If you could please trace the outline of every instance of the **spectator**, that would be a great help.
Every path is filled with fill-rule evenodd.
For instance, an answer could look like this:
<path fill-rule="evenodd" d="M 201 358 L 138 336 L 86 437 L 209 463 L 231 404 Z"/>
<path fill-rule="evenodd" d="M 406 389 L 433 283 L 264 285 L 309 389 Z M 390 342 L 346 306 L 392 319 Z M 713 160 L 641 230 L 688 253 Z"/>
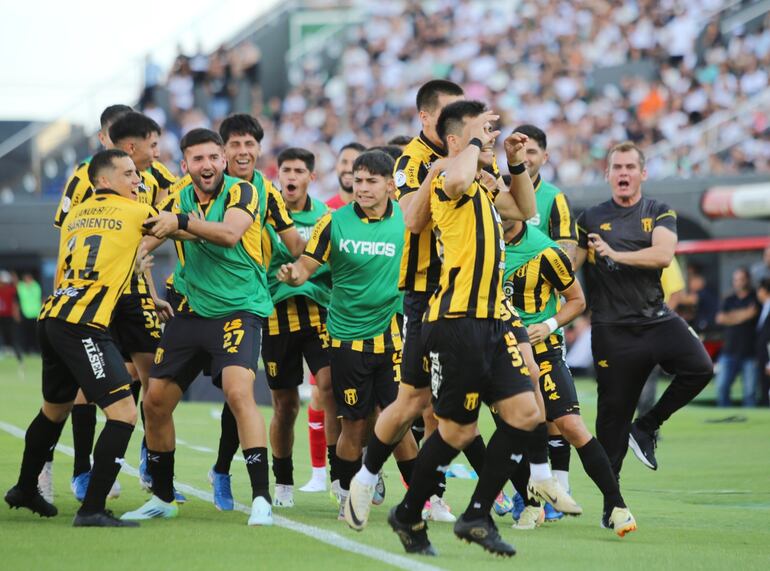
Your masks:
<path fill-rule="evenodd" d="M 10 272 L 3 270 L 0 273 L 0 333 L 4 345 L 12 349 L 18 361 L 22 362 L 22 354 L 19 341 L 20 315 L 16 287 L 13 282 L 12 276 Z"/>
<path fill-rule="evenodd" d="M 36 328 L 37 318 L 42 305 L 42 299 L 41 288 L 39 284 L 29 272 L 25 272 L 22 277 L 22 281 L 17 284 L 17 293 L 20 307 L 22 347 L 25 353 L 40 352 L 37 341 Z"/>
<path fill-rule="evenodd" d="M 565 330 L 566 339 L 568 346 L 566 358 L 566 362 L 575 377 L 582 376 L 591 376 L 593 373 L 593 360 L 591 346 L 591 327 L 590 320 L 587 316 L 583 315 L 574 320 L 570 327 Z"/>
<path fill-rule="evenodd" d="M 765 407 L 770 406 L 770 277 L 762 280 L 757 289 L 757 297 L 761 307 L 757 324 L 757 350 L 758 372 L 760 381 L 759 386 L 760 387 L 758 404 Z"/>
<path fill-rule="evenodd" d="M 739 372 L 742 376 L 743 395 L 743 406 L 748 407 L 754 406 L 757 383 L 756 338 L 756 327 L 759 310 L 757 299 L 751 285 L 749 270 L 745 267 L 734 270 L 732 279 L 733 293 L 726 298 L 716 318 L 716 323 L 724 327 L 724 344 L 718 360 L 717 387 L 717 405 L 723 407 L 731 406 L 730 389 Z"/>
<path fill-rule="evenodd" d="M 761 261 L 757 262 L 751 266 L 751 273 L 752 283 L 758 284 L 765 279 L 770 277 L 770 245 L 767 245 L 763 252 L 763 258 Z"/>
<path fill-rule="evenodd" d="M 696 332 L 700 334 L 712 329 L 715 324 L 716 315 L 719 308 L 718 297 L 714 290 L 707 285 L 701 265 L 691 263 L 688 267 L 688 278 L 687 291 L 683 293 L 679 307 L 679 312 Z"/>

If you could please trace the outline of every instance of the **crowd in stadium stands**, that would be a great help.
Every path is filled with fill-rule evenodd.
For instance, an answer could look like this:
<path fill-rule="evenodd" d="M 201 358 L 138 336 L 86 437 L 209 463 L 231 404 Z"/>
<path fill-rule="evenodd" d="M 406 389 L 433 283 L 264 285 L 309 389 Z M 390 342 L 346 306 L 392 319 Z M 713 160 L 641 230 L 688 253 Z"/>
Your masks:
<path fill-rule="evenodd" d="M 230 111 L 253 112 L 265 125 L 264 153 L 270 158 L 288 144 L 310 147 L 318 156 L 319 173 L 332 172 L 335 151 L 353 138 L 367 144 L 381 144 L 396 135 L 415 133 L 414 95 L 418 86 L 428 78 L 444 77 L 464 85 L 469 97 L 487 101 L 500 113 L 503 126 L 532 121 L 548 131 L 550 159 L 543 176 L 564 185 L 594 182 L 602 177 L 604 154 L 611 141 L 631 139 L 645 146 L 671 138 L 717 112 L 729 110 L 767 89 L 770 60 L 770 14 L 759 29 L 722 34 L 714 15 L 724 4 L 719 0 L 639 0 L 617 4 L 603 0 L 526 0 L 514 10 L 502 3 L 486 3 L 475 0 L 441 0 L 430 4 L 409 0 L 402 2 L 362 2 L 363 23 L 350 30 L 336 74 L 323 81 L 312 58 L 303 62 L 304 80 L 283 98 L 250 105 L 251 100 L 259 101 L 260 52 L 248 42 L 207 55 L 179 56 L 163 85 L 168 94 L 167 112 L 156 103 L 155 89 L 162 85 L 160 69 L 150 66 L 142 101 L 145 111 L 167 128 L 164 147 L 169 156 L 176 152 L 176 138 L 194 126 L 215 125 Z M 688 164 L 688 153 L 700 140 L 650 162 L 651 177 L 697 174 L 707 169 L 716 174 L 770 170 L 770 114 L 765 106 L 750 116 L 749 122 L 733 122 L 719 135 L 724 140 L 741 142 L 699 165 Z M 607 68 L 618 81 L 604 79 Z"/>

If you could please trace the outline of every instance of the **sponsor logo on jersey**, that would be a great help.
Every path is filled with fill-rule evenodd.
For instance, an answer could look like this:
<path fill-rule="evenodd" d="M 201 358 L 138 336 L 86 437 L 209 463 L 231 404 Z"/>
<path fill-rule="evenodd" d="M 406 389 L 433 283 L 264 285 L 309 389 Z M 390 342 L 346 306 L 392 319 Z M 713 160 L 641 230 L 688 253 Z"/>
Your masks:
<path fill-rule="evenodd" d="M 395 174 L 394 180 L 396 187 L 400 187 L 406 184 L 407 180 L 406 173 L 402 170 L 398 170 Z"/>
<path fill-rule="evenodd" d="M 90 337 L 88 338 L 82 339 L 82 343 L 85 349 L 86 354 L 91 366 L 93 372 L 96 379 L 102 379 L 106 377 L 105 370 L 105 362 L 103 353 L 96 343 Z"/>
<path fill-rule="evenodd" d="M 608 223 L 602 223 L 599 228 L 604 231 L 611 231 L 612 229 L 611 223 L 607 222 Z"/>
<path fill-rule="evenodd" d="M 608 362 L 607 360 L 599 360 L 598 363 L 599 367 L 603 368 L 607 368 L 609 367 Z"/>
<path fill-rule="evenodd" d="M 377 242 L 347 239 L 340 239 L 339 244 L 339 250 L 340 252 L 374 256 L 378 256 L 383 255 L 389 257 L 394 257 L 396 253 L 396 244 L 385 242 Z"/>
<path fill-rule="evenodd" d="M 527 223 L 534 226 L 539 226 L 539 225 L 541 221 L 541 217 L 539 212 L 537 212 L 534 216 L 527 220 Z"/>

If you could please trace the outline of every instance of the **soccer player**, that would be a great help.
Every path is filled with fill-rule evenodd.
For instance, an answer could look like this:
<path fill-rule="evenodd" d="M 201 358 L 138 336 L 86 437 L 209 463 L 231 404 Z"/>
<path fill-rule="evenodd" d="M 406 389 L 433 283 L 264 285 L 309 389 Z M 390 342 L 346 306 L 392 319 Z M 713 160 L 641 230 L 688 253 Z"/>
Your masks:
<path fill-rule="evenodd" d="M 352 167 L 357 157 L 365 151 L 366 147 L 358 142 L 352 142 L 343 146 L 338 155 L 335 167 L 339 185 L 337 194 L 325 202 L 331 210 L 336 210 L 350 203 L 353 199 L 353 176 Z"/>
<path fill-rule="evenodd" d="M 40 315 L 39 332 L 43 363 L 42 379 L 43 407 L 27 430 L 19 481 L 5 496 L 6 502 L 13 508 L 25 507 L 44 517 L 56 516 L 58 509 L 43 499 L 37 489 L 37 477 L 50 451 L 55 447 L 79 389 L 102 409 L 107 420 L 94 449 L 94 463 L 85 497 L 73 521 L 74 526 L 116 527 L 138 525 L 120 520 L 105 510 L 105 501 L 119 471 L 136 421 L 136 409 L 131 390 L 131 381 L 120 354 L 107 331 L 113 311 L 133 272 L 138 249 L 143 233 L 142 224 L 155 213 L 154 207 L 135 201 L 139 178 L 134 163 L 124 151 L 114 149 L 96 153 L 89 163 L 88 176 L 95 189 L 89 198 L 70 209 L 61 231 L 55 290 L 45 303 Z"/>
<path fill-rule="evenodd" d="M 301 285 L 327 262 L 331 273 L 332 286 L 327 325 L 331 340 L 330 359 L 333 391 L 342 427 L 336 446 L 340 492 L 340 516 L 344 517 L 346 501 L 351 479 L 361 464 L 362 445 L 367 433 L 367 420 L 377 407 L 384 408 L 394 401 L 398 390 L 402 345 L 398 315 L 402 305 L 402 297 L 397 286 L 400 258 L 403 247 L 404 222 L 400 209 L 388 196 L 393 184 L 392 173 L 394 161 L 380 150 L 361 153 L 352 166 L 354 202 L 323 217 L 317 223 L 304 254 L 296 263 L 282 265 L 277 278 L 291 285 Z M 400 442 L 396 456 L 405 481 L 409 480 L 417 446 L 410 432 Z M 378 478 L 375 472 L 373 486 Z"/>
<path fill-rule="evenodd" d="M 264 134 L 261 124 L 252 116 L 245 114 L 233 114 L 226 118 L 220 126 L 219 132 L 225 145 L 225 154 L 228 175 L 251 182 L 256 188 L 260 203 L 265 203 L 259 210 L 263 229 L 269 227 L 294 259 L 303 252 L 306 241 L 298 232 L 287 210 L 281 194 L 267 178 L 255 166 L 261 154 L 261 144 Z M 215 505 L 222 511 L 232 510 L 234 506 L 229 475 L 232 459 L 238 448 L 238 431 L 235 418 L 227 402 L 224 403 L 221 419 L 221 433 L 216 462 L 208 474 L 209 480 L 213 488 Z"/>
<path fill-rule="evenodd" d="M 265 424 L 253 398 L 253 384 L 257 367 L 262 322 L 272 311 L 261 247 L 262 220 L 259 213 L 260 197 L 252 183 L 223 174 L 226 164 L 224 144 L 220 135 L 207 129 L 192 129 L 180 142 L 185 168 L 193 182 L 173 195 L 177 213 L 163 212 L 149 221 L 150 233 L 156 238 L 197 238 L 183 242 L 184 263 L 174 277 L 174 286 L 186 299 L 190 312 L 177 313 L 165 329 L 154 360 L 145 406 L 148 459 L 153 497 L 136 511 L 124 514 L 123 519 L 176 518 L 178 510 L 173 491 L 175 437 L 172 413 L 185 391 L 205 366 L 209 364 L 215 384 L 221 386 L 235 418 L 252 489 L 252 507 L 248 525 L 272 525 Z"/>
<path fill-rule="evenodd" d="M 290 507 L 294 506 L 292 449 L 294 440 L 294 426 L 300 405 L 298 387 L 304 380 L 303 357 L 319 386 L 331 388 L 326 317 L 331 291 L 330 273 L 326 267 L 316 273 L 301 286 L 293 287 L 277 280 L 276 273 L 282 264 L 294 262 L 296 256 L 291 254 L 273 229 L 269 225 L 263 233 L 263 251 L 268 264 L 268 283 L 275 308 L 264 329 L 262 356 L 269 385 L 272 393 L 274 413 L 270 425 L 270 438 L 275 484 L 274 507 Z M 315 157 L 310 151 L 300 148 L 287 148 L 278 155 L 278 178 L 284 199 L 297 230 L 304 239 L 309 239 L 316 222 L 329 210 L 324 204 L 308 195 L 308 187 L 315 178 Z M 320 458 L 314 458 L 314 465 L 324 460 L 325 442 L 320 448 Z M 326 470 L 322 468 L 321 482 L 325 489 Z"/>
<path fill-rule="evenodd" d="M 565 444 L 575 446 L 584 468 L 604 496 L 603 526 L 611 528 L 621 537 L 637 528 L 635 521 L 625 504 L 605 451 L 599 443 L 588 431 L 580 415 L 580 409 L 573 378 L 564 360 L 564 343 L 561 329 L 584 312 L 585 298 L 567 255 L 558 244 L 535 227 L 518 221 L 504 223 L 506 243 L 504 281 L 504 291 L 518 311 L 528 330 L 539 372 L 539 386 L 545 405 L 547 420 L 555 425 L 566 440 Z M 544 515 L 536 499 L 531 498 L 514 527 L 518 529 L 533 529 L 541 523 Z M 561 305 L 560 294 L 566 300 Z"/>
<path fill-rule="evenodd" d="M 501 421 L 489 442 L 477 485 L 467 509 L 455 523 L 454 532 L 461 539 L 479 544 L 492 553 L 507 556 L 515 554 L 514 548 L 502 540 L 489 514 L 496 496 L 534 437 L 540 437 L 534 432 L 541 422 L 541 415 L 529 376 L 514 335 L 501 318 L 502 299 L 503 235 L 500 217 L 488 193 L 477 180 L 483 168 L 491 166 L 494 158 L 494 143 L 499 131 L 493 131 L 490 122 L 498 118 L 478 101 L 456 101 L 442 109 L 436 128 L 451 160 L 440 175 L 430 182 L 430 214 L 443 254 L 438 287 L 430 298 L 424 318 L 422 336 L 430 363 L 431 384 L 438 427 L 422 446 L 405 499 L 390 512 L 388 520 L 407 552 L 436 555 L 427 535 L 427 524 L 420 518 L 423 504 L 434 490 L 440 466 L 446 466 L 478 436 L 477 421 L 481 401 L 494 406 Z M 522 145 L 518 135 L 514 134 L 505 141 L 509 162 L 515 161 Z M 515 177 L 524 178 L 525 170 L 519 161 L 509 167 Z M 547 489 L 561 499 L 558 484 L 550 478 Z M 533 480 L 538 479 L 533 466 Z"/>
<path fill-rule="evenodd" d="M 542 232 L 556 241 L 569 258 L 574 268 L 576 259 L 577 243 L 577 226 L 567 196 L 556 186 L 542 179 L 540 171 L 549 158 L 546 133 L 533 124 L 522 124 L 514 130 L 527 135 L 529 139 L 526 144 L 525 166 L 534 186 L 537 211 L 527 222 L 536 227 Z M 571 447 L 552 423 L 548 423 L 549 441 L 548 454 L 553 472 L 565 490 L 569 490 L 569 468 Z M 545 521 L 554 521 L 563 517 L 562 513 L 556 511 L 550 504 L 545 503 Z M 517 496 L 515 514 L 525 507 Z"/>
<path fill-rule="evenodd" d="M 657 469 L 655 431 L 676 411 L 687 404 L 706 386 L 713 374 L 713 365 L 701 342 L 684 321 L 665 305 L 660 278 L 662 269 L 671 263 L 677 243 L 676 213 L 666 205 L 642 195 L 642 184 L 647 178 L 644 153 L 631 141 L 612 146 L 607 156 L 607 179 L 612 193 L 612 199 L 584 211 L 577 220 L 579 234 L 578 267 L 586 261 L 586 281 L 592 326 L 592 348 L 598 386 L 597 437 L 609 456 L 614 472 L 618 477 L 629 444 L 641 462 L 653 470 Z M 675 376 L 652 409 L 632 424 L 633 413 L 645 381 L 657 363 Z"/>

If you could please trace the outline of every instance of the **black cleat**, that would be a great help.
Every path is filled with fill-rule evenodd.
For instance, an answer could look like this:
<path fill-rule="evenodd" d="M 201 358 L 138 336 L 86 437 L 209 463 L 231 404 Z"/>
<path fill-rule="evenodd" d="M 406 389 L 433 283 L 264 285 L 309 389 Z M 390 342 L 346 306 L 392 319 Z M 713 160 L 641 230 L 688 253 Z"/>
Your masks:
<path fill-rule="evenodd" d="M 427 526 L 426 522 L 422 520 L 418 523 L 413 524 L 403 523 L 396 518 L 396 506 L 390 510 L 387 520 L 389 525 L 398 536 L 404 548 L 407 553 L 417 554 L 429 556 L 437 556 L 437 552 L 430 542 L 427 535 Z"/>
<path fill-rule="evenodd" d="M 10 508 L 17 509 L 24 507 L 43 517 L 52 517 L 57 515 L 58 511 L 56 507 L 44 499 L 38 490 L 31 492 L 26 492 L 17 486 L 13 486 L 5 495 L 5 500 Z"/>
<path fill-rule="evenodd" d="M 638 427 L 638 420 L 632 424 L 629 436 L 629 445 L 635 455 L 644 465 L 653 470 L 657 470 L 658 466 L 655 456 L 655 450 L 657 446 L 657 439 L 655 434 L 651 434 L 644 431 Z"/>
<path fill-rule="evenodd" d="M 77 512 L 73 520 L 73 527 L 138 527 L 139 523 L 135 521 L 123 520 L 116 518 L 110 509 L 92 514 L 84 515 Z"/>
<path fill-rule="evenodd" d="M 516 554 L 515 548 L 502 539 L 491 517 L 491 516 L 484 517 L 468 521 L 463 513 L 458 519 L 454 526 L 454 532 L 457 537 L 465 542 L 478 544 L 485 550 L 493 554 L 505 557 L 510 557 Z"/>

